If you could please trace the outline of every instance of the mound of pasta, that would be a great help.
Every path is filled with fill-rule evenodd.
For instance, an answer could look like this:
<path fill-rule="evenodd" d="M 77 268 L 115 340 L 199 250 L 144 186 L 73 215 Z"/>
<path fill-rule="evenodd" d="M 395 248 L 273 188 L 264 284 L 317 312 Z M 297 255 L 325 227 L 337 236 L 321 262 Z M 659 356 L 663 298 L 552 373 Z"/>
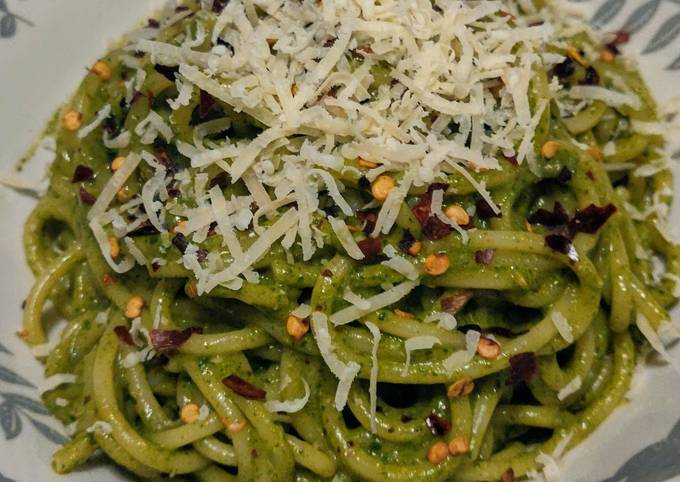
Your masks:
<path fill-rule="evenodd" d="M 378 3 L 346 0 L 204 0 L 172 5 L 93 65 L 77 91 L 55 118 L 56 154 L 49 187 L 25 225 L 25 253 L 37 280 L 27 300 L 22 334 L 40 356 L 50 389 L 42 396 L 48 408 L 67 428 L 72 439 L 54 454 L 54 470 L 64 474 L 87 462 L 99 448 L 114 462 L 145 480 L 203 481 L 512 481 L 545 474 L 553 481 L 559 456 L 580 442 L 614 410 L 627 392 L 640 346 L 648 344 L 666 356 L 660 336 L 675 298 L 679 258 L 664 224 L 672 194 L 661 123 L 642 79 L 619 50 L 626 34 L 598 38 L 576 17 L 545 1 L 386 0 Z M 49 300 L 69 323 L 54 338 L 41 313 Z"/>

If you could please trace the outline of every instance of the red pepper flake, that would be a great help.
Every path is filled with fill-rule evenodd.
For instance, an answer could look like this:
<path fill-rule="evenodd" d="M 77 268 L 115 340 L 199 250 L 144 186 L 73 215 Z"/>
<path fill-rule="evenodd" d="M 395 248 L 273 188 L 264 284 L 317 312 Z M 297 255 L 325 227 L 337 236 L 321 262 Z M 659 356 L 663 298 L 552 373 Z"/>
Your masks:
<path fill-rule="evenodd" d="M 160 26 L 160 22 L 157 20 L 153 18 L 149 18 L 147 23 L 149 28 L 159 28 Z"/>
<path fill-rule="evenodd" d="M 495 249 L 487 249 L 485 250 L 479 250 L 475 252 L 475 260 L 477 264 L 488 265 L 491 263 L 495 255 Z"/>
<path fill-rule="evenodd" d="M 500 482 L 515 482 L 514 471 L 512 468 L 508 468 L 501 476 L 500 478 Z"/>
<path fill-rule="evenodd" d="M 552 212 L 545 209 L 539 209 L 526 219 L 531 224 L 540 224 L 551 227 L 561 226 L 567 224 L 569 220 L 569 215 L 561 203 L 555 202 Z"/>
<path fill-rule="evenodd" d="M 369 55 L 373 53 L 373 50 L 370 45 L 364 45 L 356 48 L 356 52 L 357 52 L 364 56 Z"/>
<path fill-rule="evenodd" d="M 552 73 L 556 76 L 561 80 L 565 80 L 575 73 L 576 67 L 575 62 L 568 56 L 562 63 L 558 64 L 552 69 Z"/>
<path fill-rule="evenodd" d="M 559 234 L 551 234 L 545 237 L 545 244 L 553 250 L 566 255 L 571 261 L 576 262 L 579 260 L 578 254 L 573 244 L 569 238 L 563 235 Z"/>
<path fill-rule="evenodd" d="M 406 254 L 410 254 L 409 250 L 413 245 L 416 241 L 415 237 L 411 234 L 409 230 L 405 230 L 402 237 L 398 243 L 398 246 L 401 251 Z"/>
<path fill-rule="evenodd" d="M 429 186 L 428 191 L 420 196 L 417 204 L 411 209 L 414 215 L 421 225 L 423 234 L 426 238 L 433 241 L 441 239 L 449 235 L 452 231 L 452 227 L 435 216 L 431 214 L 432 193 L 437 190 L 442 190 L 446 191 L 449 185 L 441 183 L 434 183 Z"/>
<path fill-rule="evenodd" d="M 219 14 L 223 11 L 229 0 L 214 0 L 212 8 L 212 11 Z"/>
<path fill-rule="evenodd" d="M 223 384 L 239 395 L 249 400 L 264 400 L 266 396 L 266 391 L 249 383 L 238 376 L 232 374 L 222 380 Z"/>
<path fill-rule="evenodd" d="M 333 275 L 332 271 L 328 269 L 324 269 L 321 273 L 322 276 L 329 278 L 331 278 Z"/>
<path fill-rule="evenodd" d="M 590 65 L 586 70 L 585 78 L 581 83 L 584 85 L 599 85 L 600 81 L 600 77 L 599 74 L 595 68 Z"/>
<path fill-rule="evenodd" d="M 79 190 L 79 195 L 80 199 L 83 203 L 87 205 L 91 205 L 95 204 L 97 197 L 87 191 L 82 185 Z"/>
<path fill-rule="evenodd" d="M 441 310 L 454 315 L 460 311 L 467 303 L 473 296 L 474 293 L 473 290 L 467 289 L 458 290 L 455 294 L 441 299 L 440 304 Z"/>
<path fill-rule="evenodd" d="M 190 327 L 183 330 L 174 330 L 152 329 L 150 332 L 150 337 L 151 343 L 156 351 L 161 352 L 170 352 L 175 351 L 181 347 L 194 333 L 202 333 L 202 329 L 199 327 Z"/>
<path fill-rule="evenodd" d="M 522 382 L 530 382 L 538 373 L 538 364 L 534 352 L 525 352 L 513 356 L 509 358 L 510 370 L 510 377 L 507 382 L 508 385 L 515 384 Z"/>
<path fill-rule="evenodd" d="M 370 263 L 374 261 L 378 256 L 382 250 L 382 242 L 380 238 L 375 238 L 369 237 L 357 242 L 358 246 L 364 255 L 364 259 L 363 262 Z"/>
<path fill-rule="evenodd" d="M 374 230 L 378 215 L 376 210 L 364 210 L 360 211 L 357 211 L 356 215 L 364 224 L 363 231 L 366 235 L 370 235 Z"/>
<path fill-rule="evenodd" d="M 216 102 L 213 96 L 203 90 L 200 90 L 199 115 L 201 119 L 204 119 L 209 113 L 211 109 L 215 106 Z"/>
<path fill-rule="evenodd" d="M 627 43 L 630 41 L 631 35 L 630 33 L 623 30 L 618 31 L 613 33 L 613 38 L 611 42 L 606 45 L 615 55 L 619 55 L 621 52 L 618 47 Z"/>
<path fill-rule="evenodd" d="M 90 167 L 83 165 L 78 165 L 75 169 L 72 179 L 72 183 L 84 182 L 91 180 L 94 176 L 94 171 Z"/>
<path fill-rule="evenodd" d="M 330 37 L 325 41 L 323 45 L 325 48 L 329 48 L 333 46 L 337 40 L 337 37 Z"/>
<path fill-rule="evenodd" d="M 131 346 L 134 346 L 134 342 L 130 333 L 127 327 L 121 325 L 114 327 L 113 330 L 121 342 L 125 343 Z"/>
<path fill-rule="evenodd" d="M 504 156 L 507 161 L 514 166 L 518 166 L 519 164 L 516 155 L 511 155 L 513 156 Z"/>
<path fill-rule="evenodd" d="M 451 423 L 446 419 L 435 414 L 436 413 L 431 413 L 425 420 L 427 426 L 434 436 L 444 436 L 450 431 L 451 427 Z"/>
<path fill-rule="evenodd" d="M 476 212 L 479 217 L 486 220 L 493 218 L 498 218 L 502 217 L 502 213 L 496 213 L 484 198 L 479 198 L 476 203 Z"/>
<path fill-rule="evenodd" d="M 189 243 L 186 237 L 181 233 L 177 233 L 172 239 L 172 244 L 183 254 L 185 253 L 188 247 Z"/>
<path fill-rule="evenodd" d="M 586 171 L 586 175 L 589 179 L 594 180 L 595 180 L 595 177 L 592 171 L 591 170 L 587 170 L 589 171 Z"/>
<path fill-rule="evenodd" d="M 565 166 L 560 172 L 557 177 L 558 181 L 562 183 L 566 183 L 570 181 L 572 179 L 573 175 L 572 171 L 568 168 Z"/>
<path fill-rule="evenodd" d="M 577 210 L 573 218 L 570 223 L 570 228 L 575 232 L 579 232 L 593 234 L 597 232 L 618 209 L 612 204 L 601 207 L 591 204 L 582 210 Z"/>
<path fill-rule="evenodd" d="M 115 279 L 110 274 L 106 273 L 105 273 L 102 278 L 102 283 L 104 287 L 108 287 L 109 286 L 115 282 Z"/>

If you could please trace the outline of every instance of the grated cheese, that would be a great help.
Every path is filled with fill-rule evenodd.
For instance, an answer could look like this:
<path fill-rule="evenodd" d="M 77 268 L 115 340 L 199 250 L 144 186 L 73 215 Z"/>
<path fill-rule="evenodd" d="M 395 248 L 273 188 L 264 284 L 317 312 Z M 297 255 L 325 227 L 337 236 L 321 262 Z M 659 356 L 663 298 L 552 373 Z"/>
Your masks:
<path fill-rule="evenodd" d="M 91 133 L 98 128 L 105 119 L 110 115 L 111 111 L 111 105 L 107 104 L 99 110 L 96 114 L 94 119 L 88 124 L 84 126 L 78 131 L 77 136 L 80 139 L 84 139 Z"/>
<path fill-rule="evenodd" d="M 566 384 L 558 393 L 558 399 L 561 401 L 576 393 L 581 389 L 582 385 L 582 381 L 580 376 L 576 376 L 576 377 Z"/>
<path fill-rule="evenodd" d="M 356 306 L 351 306 L 343 309 L 333 314 L 329 318 L 334 325 L 345 325 L 368 314 L 386 307 L 395 303 L 403 298 L 417 286 L 417 283 L 410 281 L 406 281 L 379 294 L 367 299 L 368 304 L 366 308 L 360 308 Z"/>
<path fill-rule="evenodd" d="M 406 258 L 398 254 L 395 248 L 391 245 L 388 245 L 383 248 L 383 253 L 391 259 L 381 262 L 381 265 L 388 267 L 401 274 L 411 281 L 419 280 L 420 274 L 416 267 Z"/>
<path fill-rule="evenodd" d="M 303 378 L 304 390 L 305 392 L 303 396 L 297 399 L 280 401 L 278 400 L 269 400 L 265 401 L 265 408 L 273 413 L 278 412 L 296 413 L 303 409 L 308 402 L 311 394 L 310 388 L 307 382 Z"/>
<path fill-rule="evenodd" d="M 571 326 L 567 320 L 561 312 L 553 311 L 550 316 L 553 323 L 560 335 L 564 340 L 570 344 L 574 342 L 574 337 L 573 332 Z"/>
<path fill-rule="evenodd" d="M 328 220 L 335 234 L 348 255 L 352 258 L 358 260 L 364 259 L 364 255 L 348 228 L 345 222 L 332 216 L 328 216 Z"/>
<path fill-rule="evenodd" d="M 406 355 L 406 361 L 401 374 L 403 376 L 407 376 L 409 369 L 410 369 L 411 357 L 412 352 L 416 350 L 432 349 L 436 344 L 441 344 L 441 340 L 434 336 L 425 335 L 423 336 L 417 336 L 406 339 L 404 343 L 404 347 Z"/>
<path fill-rule="evenodd" d="M 379 368 L 378 354 L 379 344 L 381 337 L 381 333 L 377 326 L 371 322 L 367 322 L 366 325 L 373 337 L 373 344 L 371 354 L 371 368 L 369 382 L 370 414 L 370 424 L 371 432 L 375 434 L 377 431 L 376 412 L 377 404 L 377 384 Z"/>
<path fill-rule="evenodd" d="M 137 153 L 131 153 L 126 158 L 126 160 L 123 164 L 113 175 L 105 185 L 91 209 L 89 211 L 87 216 L 90 221 L 94 218 L 104 213 L 112 201 L 130 176 L 136 169 L 142 159 Z"/>
<path fill-rule="evenodd" d="M 328 319 L 324 313 L 317 311 L 312 314 L 312 325 L 314 329 L 316 342 L 323 359 L 331 372 L 338 378 L 339 382 L 336 392 L 334 404 L 337 410 L 341 411 L 346 404 L 350 388 L 353 381 L 361 368 L 356 362 L 352 361 L 345 363 L 340 360 L 335 353 L 335 349 L 333 345 L 328 325 Z"/>
<path fill-rule="evenodd" d="M 71 384 L 76 383 L 77 379 L 78 379 L 76 375 L 72 374 L 59 373 L 51 376 L 43 380 L 38 389 L 39 393 L 43 394 L 65 384 Z"/>

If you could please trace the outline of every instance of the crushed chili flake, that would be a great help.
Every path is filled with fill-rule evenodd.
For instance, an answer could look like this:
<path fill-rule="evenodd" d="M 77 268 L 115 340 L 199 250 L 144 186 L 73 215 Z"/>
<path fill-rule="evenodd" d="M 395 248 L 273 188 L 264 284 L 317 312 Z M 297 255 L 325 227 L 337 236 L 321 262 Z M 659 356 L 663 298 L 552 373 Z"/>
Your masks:
<path fill-rule="evenodd" d="M 509 468 L 501 475 L 500 482 L 514 482 L 515 480 L 514 474 L 514 470 L 511 468 Z"/>
<path fill-rule="evenodd" d="M 451 423 L 446 419 L 435 414 L 436 413 L 431 413 L 425 420 L 427 426 L 434 436 L 444 436 L 450 431 L 451 427 Z"/>
<path fill-rule="evenodd" d="M 160 266 L 158 262 L 152 262 L 151 267 L 153 272 L 157 272 L 160 268 Z"/>
<path fill-rule="evenodd" d="M 84 182 L 91 180 L 94 176 L 94 171 L 90 167 L 83 165 L 78 165 L 75 169 L 72 179 L 72 183 Z"/>
<path fill-rule="evenodd" d="M 433 241 L 441 239 L 447 236 L 451 233 L 453 228 L 448 224 L 444 222 L 432 214 L 431 210 L 432 196 L 433 192 L 437 190 L 442 190 L 446 191 L 449 185 L 441 183 L 432 183 L 426 192 L 420 195 L 418 202 L 412 209 L 412 212 L 422 227 L 423 235 L 428 239 Z"/>
<path fill-rule="evenodd" d="M 374 230 L 378 215 L 376 210 L 359 210 L 356 214 L 359 219 L 364 223 L 363 232 L 368 235 Z"/>
<path fill-rule="evenodd" d="M 114 327 L 113 330 L 121 342 L 125 343 L 131 346 L 134 346 L 134 342 L 130 333 L 127 327 L 121 325 Z"/>
<path fill-rule="evenodd" d="M 527 219 L 530 224 L 541 224 L 550 227 L 554 227 L 567 224 L 569 220 L 569 216 L 566 210 L 562 204 L 556 201 L 552 211 L 544 209 L 539 209 L 531 215 Z"/>
<path fill-rule="evenodd" d="M 169 175 L 174 175 L 178 170 L 176 163 L 170 157 L 165 147 L 160 147 L 155 150 L 155 155 L 158 160 L 160 164 L 164 166 Z"/>
<path fill-rule="evenodd" d="M 214 97 L 204 90 L 200 90 L 199 113 L 200 118 L 203 119 L 208 115 L 210 111 L 216 103 Z"/>
<path fill-rule="evenodd" d="M 573 75 L 576 69 L 575 62 L 568 56 L 562 63 L 558 64 L 552 69 L 552 73 L 557 76 L 560 80 L 564 80 L 568 78 Z"/>
<path fill-rule="evenodd" d="M 202 262 L 207 258 L 208 252 L 206 249 L 201 248 L 197 250 L 196 256 L 197 254 L 197 260 L 200 262 Z"/>
<path fill-rule="evenodd" d="M 470 289 L 463 289 L 450 296 L 441 299 L 440 304 L 441 310 L 454 315 L 460 311 L 467 303 L 473 296 L 474 292 Z"/>
<path fill-rule="evenodd" d="M 105 273 L 102 278 L 102 283 L 104 287 L 108 287 L 109 286 L 115 282 L 115 279 L 110 274 L 106 273 Z"/>
<path fill-rule="evenodd" d="M 563 254 L 567 255 L 570 260 L 574 262 L 578 262 L 579 258 L 578 254 L 571 240 L 567 237 L 563 235 L 559 234 L 551 234 L 545 237 L 545 244 L 553 250 Z"/>
<path fill-rule="evenodd" d="M 175 330 L 153 329 L 150 332 L 150 337 L 151 343 L 156 351 L 161 352 L 170 352 L 175 351 L 181 347 L 194 333 L 202 333 L 202 329 L 199 327 L 190 327 L 183 330 Z"/>
<path fill-rule="evenodd" d="M 515 338 L 517 335 L 512 331 L 507 328 L 503 327 L 491 327 L 483 330 L 483 334 L 497 335 L 502 337 L 509 338 Z"/>
<path fill-rule="evenodd" d="M 572 171 L 568 168 L 565 166 L 560 172 L 557 177 L 558 181 L 562 183 L 566 183 L 570 181 L 572 179 L 573 175 Z"/>
<path fill-rule="evenodd" d="M 323 45 L 325 48 L 329 48 L 333 46 L 335 43 L 337 39 L 337 37 L 330 37 L 325 41 Z"/>
<path fill-rule="evenodd" d="M 177 233 L 172 239 L 172 244 L 183 254 L 185 253 L 187 248 L 188 248 L 189 243 L 186 237 L 181 233 Z"/>
<path fill-rule="evenodd" d="M 264 400 L 266 396 L 266 391 L 249 383 L 238 376 L 232 374 L 222 380 L 223 384 L 239 395 L 249 400 Z"/>
<path fill-rule="evenodd" d="M 95 196 L 89 192 L 82 186 L 81 186 L 79 190 L 79 195 L 80 199 L 84 204 L 89 205 L 93 205 L 96 201 L 96 196 Z"/>
<path fill-rule="evenodd" d="M 498 218 L 502 217 L 502 213 L 495 213 L 491 206 L 489 205 L 487 201 L 482 198 L 479 198 L 476 203 L 476 212 L 479 217 L 486 220 L 493 218 Z"/>
<path fill-rule="evenodd" d="M 147 22 L 148 27 L 151 28 L 159 28 L 160 26 L 160 22 L 156 19 L 152 18 L 149 18 Z"/>
<path fill-rule="evenodd" d="M 504 156 L 507 161 L 514 166 L 518 166 L 519 164 L 516 155 L 511 155 L 513 156 Z"/>
<path fill-rule="evenodd" d="M 332 271 L 328 269 L 324 269 L 321 273 L 322 276 L 329 278 L 333 276 L 333 275 Z"/>
<path fill-rule="evenodd" d="M 538 364 L 534 352 L 525 352 L 513 356 L 509 358 L 510 370 L 510 377 L 506 383 L 509 385 L 524 382 L 529 382 L 538 374 Z"/>
<path fill-rule="evenodd" d="M 618 210 L 612 203 L 601 207 L 591 204 L 582 210 L 577 210 L 573 218 L 570 222 L 570 228 L 575 232 L 580 232 L 590 234 L 596 233 L 608 220 Z"/>
<path fill-rule="evenodd" d="M 582 82 L 583 85 L 599 85 L 600 81 L 600 77 L 599 74 L 595 68 L 590 65 L 586 70 L 585 78 Z"/>
<path fill-rule="evenodd" d="M 631 35 L 629 32 L 622 30 L 613 33 L 614 37 L 613 40 L 607 45 L 617 47 L 625 44 L 630 41 Z"/>
<path fill-rule="evenodd" d="M 409 250 L 413 245 L 416 241 L 415 237 L 411 233 L 409 230 L 405 230 L 402 237 L 398 243 L 398 247 L 402 252 L 406 254 L 410 254 Z"/>
<path fill-rule="evenodd" d="M 375 238 L 369 237 L 357 242 L 357 245 L 364 255 L 363 261 L 366 263 L 370 263 L 374 261 L 382 251 L 382 242 L 380 238 Z"/>
<path fill-rule="evenodd" d="M 212 8 L 213 13 L 218 13 L 218 14 L 222 12 L 226 6 L 229 0 L 214 0 Z"/>
<path fill-rule="evenodd" d="M 475 252 L 475 259 L 476 263 L 484 265 L 489 265 L 492 261 L 495 255 L 495 249 L 486 249 L 484 250 L 479 250 Z"/>
<path fill-rule="evenodd" d="M 230 180 L 229 176 L 226 172 L 222 172 L 210 179 L 209 184 L 210 188 L 217 186 L 224 190 L 229 184 Z"/>

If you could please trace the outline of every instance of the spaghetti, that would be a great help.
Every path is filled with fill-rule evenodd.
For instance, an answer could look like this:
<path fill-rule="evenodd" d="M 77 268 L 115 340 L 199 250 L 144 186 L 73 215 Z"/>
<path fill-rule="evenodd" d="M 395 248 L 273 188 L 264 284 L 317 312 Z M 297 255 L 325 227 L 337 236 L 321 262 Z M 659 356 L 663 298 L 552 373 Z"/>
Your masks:
<path fill-rule="evenodd" d="M 229 481 L 410 480 L 509 481 L 533 475 L 592 432 L 625 397 L 643 338 L 663 352 L 657 333 L 675 300 L 679 250 L 664 234 L 672 186 L 653 101 L 639 76 L 618 54 L 619 37 L 603 44 L 584 25 L 543 2 L 295 2 L 185 1 L 125 40 L 92 68 L 61 114 L 50 187 L 25 224 L 25 252 L 37 280 L 26 302 L 23 334 L 31 346 L 48 342 L 41 311 L 49 299 L 68 323 L 43 361 L 46 375 L 63 383 L 43 395 L 48 409 L 72 431 L 72 440 L 54 454 L 54 470 L 65 474 L 87 461 L 100 448 L 112 461 L 145 480 Z"/>

